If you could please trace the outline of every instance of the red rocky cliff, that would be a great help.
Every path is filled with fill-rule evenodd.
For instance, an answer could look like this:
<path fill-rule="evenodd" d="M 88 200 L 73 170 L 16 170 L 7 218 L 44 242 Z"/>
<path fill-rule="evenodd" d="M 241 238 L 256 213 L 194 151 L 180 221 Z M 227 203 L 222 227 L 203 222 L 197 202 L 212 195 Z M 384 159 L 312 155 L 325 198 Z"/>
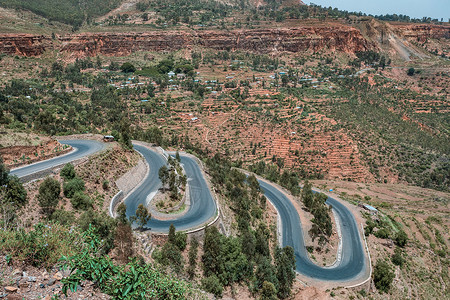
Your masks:
<path fill-rule="evenodd" d="M 78 57 L 93 56 L 100 54 L 110 56 L 123 56 L 138 51 L 166 51 L 188 49 L 194 46 L 201 46 L 218 50 L 243 50 L 261 53 L 284 52 L 300 52 L 309 50 L 316 51 L 324 49 L 351 53 L 375 48 L 374 44 L 365 39 L 356 28 L 342 26 L 340 27 L 305 27 L 278 29 L 266 29 L 223 31 L 156 31 L 140 33 L 85 33 L 60 37 L 58 41 L 54 41 L 47 37 L 34 35 L 0 35 L 0 52 L 26 56 L 34 56 L 42 54 L 46 49 L 58 49 L 64 52 L 68 52 Z"/>
<path fill-rule="evenodd" d="M 12 55 L 29 56 L 37 56 L 42 54 L 47 48 L 51 47 L 51 38 L 41 35 L 23 34 L 0 34 L 0 52 Z"/>

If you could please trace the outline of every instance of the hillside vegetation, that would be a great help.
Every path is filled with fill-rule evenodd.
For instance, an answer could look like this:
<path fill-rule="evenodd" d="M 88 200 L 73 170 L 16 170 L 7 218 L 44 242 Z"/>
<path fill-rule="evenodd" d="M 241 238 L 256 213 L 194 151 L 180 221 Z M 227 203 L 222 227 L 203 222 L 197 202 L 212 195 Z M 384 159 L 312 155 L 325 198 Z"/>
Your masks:
<path fill-rule="evenodd" d="M 29 10 L 39 15 L 43 16 L 51 21 L 57 21 L 72 25 L 77 28 L 81 26 L 84 21 L 90 22 L 95 17 L 105 14 L 118 5 L 122 0 L 87 0 L 83 1 L 73 0 L 58 0 L 55 4 L 55 0 L 35 0 L 31 1 L 23 0 L 0 0 L 0 5 L 4 7 Z"/>

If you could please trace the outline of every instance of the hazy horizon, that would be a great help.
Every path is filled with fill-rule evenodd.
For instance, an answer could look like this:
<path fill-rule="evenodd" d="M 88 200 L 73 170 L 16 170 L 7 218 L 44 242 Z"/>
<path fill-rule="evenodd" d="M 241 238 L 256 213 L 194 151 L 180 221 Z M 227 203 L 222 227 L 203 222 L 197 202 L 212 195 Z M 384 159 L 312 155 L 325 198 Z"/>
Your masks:
<path fill-rule="evenodd" d="M 321 6 L 337 8 L 343 10 L 358 12 L 375 15 L 396 14 L 401 14 L 409 16 L 413 18 L 431 17 L 432 18 L 441 20 L 442 17 L 446 23 L 450 17 L 450 0 L 430 0 L 426 1 L 420 0 L 380 0 L 376 1 L 362 0 L 315 0 L 313 1 L 304 1 L 309 4 L 313 3 Z"/>

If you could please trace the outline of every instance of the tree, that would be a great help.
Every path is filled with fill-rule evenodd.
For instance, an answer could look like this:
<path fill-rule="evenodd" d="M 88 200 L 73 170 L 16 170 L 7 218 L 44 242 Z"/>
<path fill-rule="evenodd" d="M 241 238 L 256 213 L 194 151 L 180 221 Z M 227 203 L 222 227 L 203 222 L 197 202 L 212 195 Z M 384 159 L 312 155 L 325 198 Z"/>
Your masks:
<path fill-rule="evenodd" d="M 222 272 L 222 264 L 223 266 L 221 251 L 222 253 L 222 242 L 220 234 L 217 228 L 213 226 L 205 228 L 204 247 L 203 245 L 204 253 L 202 257 L 203 265 L 204 276 L 208 277 Z"/>
<path fill-rule="evenodd" d="M 179 163 L 181 160 L 180 155 L 178 151 L 176 151 L 176 159 Z"/>
<path fill-rule="evenodd" d="M 108 68 L 110 71 L 115 71 L 119 70 L 119 66 L 118 63 L 111 61 L 110 66 L 109 64 Z"/>
<path fill-rule="evenodd" d="M 390 290 L 392 282 L 395 276 L 388 263 L 384 261 L 380 260 L 378 260 L 374 269 L 373 276 L 374 283 L 377 289 L 381 292 L 387 292 Z"/>
<path fill-rule="evenodd" d="M 66 180 L 70 180 L 76 177 L 76 172 L 74 166 L 72 165 L 74 164 L 68 163 L 61 169 L 60 176 L 62 177 Z"/>
<path fill-rule="evenodd" d="M 122 146 L 126 149 L 132 149 L 133 147 L 131 142 L 130 131 L 130 119 L 125 116 L 123 117 L 122 118 L 120 124 L 120 140 L 119 140 Z"/>
<path fill-rule="evenodd" d="M 121 71 L 125 73 L 132 73 L 136 71 L 136 69 L 134 65 L 128 62 L 127 62 L 123 64 L 122 65 L 120 68 Z"/>
<path fill-rule="evenodd" d="M 129 218 L 132 223 L 137 222 L 138 224 L 138 228 L 142 230 L 146 223 L 151 219 L 151 215 L 148 210 L 143 204 L 139 204 L 139 205 L 136 211 L 136 215 Z"/>
<path fill-rule="evenodd" d="M 273 283 L 266 281 L 264 281 L 262 287 L 261 295 L 260 300 L 277 300 L 277 291 Z"/>
<path fill-rule="evenodd" d="M 312 190 L 312 187 L 308 180 L 306 181 L 302 190 L 301 194 L 301 198 L 304 204 L 307 208 L 311 210 L 313 205 L 314 197 Z"/>
<path fill-rule="evenodd" d="M 146 136 L 146 138 L 149 142 L 154 143 L 158 146 L 162 145 L 163 141 L 163 134 L 162 130 L 155 126 L 148 129 L 147 129 L 145 134 Z"/>
<path fill-rule="evenodd" d="M 169 228 L 168 238 L 168 242 L 174 244 L 175 244 L 176 240 L 174 239 L 176 239 L 175 232 L 176 234 L 176 229 L 174 225 L 172 223 Z"/>
<path fill-rule="evenodd" d="M 44 213 L 49 217 L 54 211 L 59 202 L 61 190 L 60 183 L 56 180 L 48 176 L 41 184 L 39 188 L 38 201 L 41 208 Z"/>
<path fill-rule="evenodd" d="M 415 73 L 415 69 L 411 67 L 411 68 L 408 69 L 407 74 L 409 76 L 413 76 Z"/>
<path fill-rule="evenodd" d="M 161 180 L 163 187 L 164 188 L 166 184 L 169 177 L 169 173 L 168 169 L 166 165 L 164 165 L 159 169 L 158 173 L 160 181 Z"/>
<path fill-rule="evenodd" d="M 265 282 L 270 282 L 276 286 L 278 285 L 278 280 L 276 275 L 276 271 L 275 267 L 271 264 L 270 259 L 271 258 L 263 257 L 257 266 L 255 274 L 256 281 L 255 282 L 255 289 L 258 291 L 262 289 L 264 281 Z"/>
<path fill-rule="evenodd" d="M 121 203 L 117 208 L 117 218 L 120 223 L 124 224 L 128 224 L 129 222 L 126 216 L 126 209 L 127 209 L 125 204 L 123 203 Z"/>
<path fill-rule="evenodd" d="M 2 157 L 0 155 L 0 186 L 2 186 L 7 185 L 7 184 L 9 180 L 9 171 L 4 164 L 3 161 Z"/>
<path fill-rule="evenodd" d="M 40 112 L 36 118 L 34 123 L 37 130 L 44 132 L 48 134 L 53 135 L 56 133 L 56 119 L 54 115 L 48 110 L 45 110 Z"/>
<path fill-rule="evenodd" d="M 191 280 L 195 277 L 196 261 L 197 261 L 198 247 L 199 244 L 196 238 L 194 236 L 191 241 L 188 255 L 189 265 L 187 269 L 187 273 L 190 280 Z"/>
<path fill-rule="evenodd" d="M 293 282 L 295 278 L 295 259 L 293 247 L 287 246 L 282 249 L 278 247 L 275 252 L 275 257 L 277 269 L 278 289 L 278 296 L 283 299 L 288 297 L 290 295 L 292 286 L 293 286 Z"/>

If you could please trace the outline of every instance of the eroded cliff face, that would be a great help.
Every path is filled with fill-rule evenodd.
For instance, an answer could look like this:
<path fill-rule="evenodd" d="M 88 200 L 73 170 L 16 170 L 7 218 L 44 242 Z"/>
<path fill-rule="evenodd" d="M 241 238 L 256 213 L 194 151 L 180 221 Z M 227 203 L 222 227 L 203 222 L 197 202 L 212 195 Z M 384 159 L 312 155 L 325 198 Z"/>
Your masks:
<path fill-rule="evenodd" d="M 377 44 L 365 38 L 359 29 L 351 26 L 337 26 L 321 27 L 317 26 L 289 28 L 278 28 L 246 30 L 222 31 L 154 31 L 138 33 L 85 33 L 62 36 L 54 40 L 47 36 L 27 34 L 6 34 L 0 35 L 0 52 L 14 55 L 29 56 L 39 56 L 46 50 L 58 50 L 76 57 L 95 56 L 99 54 L 109 56 L 125 56 L 137 51 L 174 51 L 182 49 L 189 49 L 198 46 L 219 50 L 240 50 L 263 53 L 318 51 L 322 50 L 337 51 L 349 53 L 377 49 Z M 450 26 L 423 24 L 397 24 L 392 26 L 399 35 L 409 39 L 423 41 L 429 38 L 438 39 L 450 39 Z"/>
<path fill-rule="evenodd" d="M 409 39 L 414 39 L 420 42 L 424 42 L 428 39 L 432 38 L 433 39 L 450 39 L 450 25 L 443 25 L 421 24 L 406 25 L 400 24 L 395 24 L 397 25 L 392 25 L 397 31 L 399 33 L 403 36 Z"/>
<path fill-rule="evenodd" d="M 29 35 L 0 35 L 0 52 L 26 56 L 36 56 L 41 54 L 46 50 L 54 49 L 69 53 L 75 57 L 93 56 L 100 54 L 108 56 L 124 56 L 137 51 L 170 51 L 184 49 L 190 49 L 196 46 L 200 46 L 217 50 L 242 50 L 261 53 L 290 52 L 316 51 L 325 49 L 350 53 L 372 49 L 376 46 L 364 38 L 358 30 L 353 27 L 307 27 L 276 29 L 266 29 L 223 31 L 156 31 L 140 33 L 85 33 L 60 37 L 56 40 L 52 40 L 48 37 Z"/>
<path fill-rule="evenodd" d="M 50 38 L 42 35 L 22 34 L 0 34 L 0 52 L 12 55 L 29 56 L 36 56 L 40 55 L 47 49 L 52 47 L 51 40 Z"/>

